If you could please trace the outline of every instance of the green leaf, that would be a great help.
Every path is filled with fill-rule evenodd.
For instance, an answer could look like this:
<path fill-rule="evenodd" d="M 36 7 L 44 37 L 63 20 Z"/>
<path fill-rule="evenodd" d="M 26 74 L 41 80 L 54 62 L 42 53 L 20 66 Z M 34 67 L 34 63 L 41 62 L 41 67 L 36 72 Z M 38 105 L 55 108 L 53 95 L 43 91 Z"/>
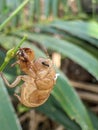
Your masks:
<path fill-rule="evenodd" d="M 55 86 L 53 91 L 52 93 L 55 98 L 59 103 L 65 112 L 67 112 L 67 113 L 72 120 L 74 120 L 81 126 L 82 130 L 92 130 L 94 129 L 92 125 L 91 121 L 85 108 L 78 96 L 74 90 L 70 85 L 68 82 L 68 81 L 63 74 L 64 73 L 59 72 L 60 74 L 60 75 L 57 81 L 56 86 Z"/>
<path fill-rule="evenodd" d="M 86 41 L 82 39 L 80 41 L 80 39 L 70 35 L 71 34 L 68 34 L 62 30 L 58 30 L 57 28 L 51 27 L 47 25 L 45 26 L 46 25 L 37 24 L 36 27 L 38 27 L 40 30 L 41 35 L 43 33 L 44 33 L 48 35 L 49 35 L 50 32 L 51 34 L 55 35 L 53 34 L 58 35 L 61 37 L 63 38 L 61 39 L 63 39 L 77 45 L 78 46 L 82 48 L 88 52 L 92 54 L 90 55 L 92 55 L 98 59 L 98 50 L 95 46 L 91 46 L 91 44 L 86 42 Z"/>
<path fill-rule="evenodd" d="M 10 74 L 11 72 L 12 76 L 10 79 L 13 77 L 15 78 L 16 77 L 16 73 L 17 73 L 16 67 L 12 67 L 11 69 L 11 64 L 16 61 L 14 59 L 10 61 L 6 67 L 4 71 L 6 73 L 7 73 L 8 76 L 8 72 Z M 5 51 L 0 50 L 0 67 L 4 61 L 5 55 Z M 6 77 L 8 77 L 9 80 L 9 76 Z"/>
<path fill-rule="evenodd" d="M 45 114 L 53 120 L 60 123 L 68 130 L 81 130 L 81 128 L 72 120 L 68 117 L 60 105 L 57 101 L 57 99 L 56 101 L 52 95 L 51 95 L 48 100 L 45 104 L 35 109 L 39 111 L 40 111 Z"/>
<path fill-rule="evenodd" d="M 92 44 L 98 47 L 98 44 L 96 39 L 98 39 L 98 35 L 97 37 L 98 32 L 97 27 L 98 29 L 98 24 L 94 22 L 90 22 L 76 21 L 56 21 L 50 24 L 51 27 L 55 27 L 62 30 L 67 32 L 71 34 L 76 37 L 78 37 L 84 40 L 88 41 Z"/>
<path fill-rule="evenodd" d="M 0 3 L 0 13 L 3 13 L 4 9 L 5 11 L 6 5 L 6 0 L 1 0 Z"/>
<path fill-rule="evenodd" d="M 34 11 L 35 7 L 35 3 L 34 2 L 36 1 L 33 0 L 31 1 L 30 1 L 28 6 L 29 10 L 28 8 L 29 14 L 30 23 L 32 20 L 33 22 L 33 20 L 35 13 Z"/>
<path fill-rule="evenodd" d="M 98 130 L 98 116 L 94 115 L 96 114 L 91 111 L 89 109 L 88 111 L 91 118 L 91 120 L 95 129 L 96 130 Z"/>
<path fill-rule="evenodd" d="M 36 0 L 34 1 L 35 9 L 35 17 L 39 18 L 40 16 L 40 0 Z"/>
<path fill-rule="evenodd" d="M 44 10 L 45 15 L 47 18 L 50 14 L 51 6 L 51 2 L 53 1 L 49 0 L 45 0 L 45 1 L 44 5 L 45 3 Z"/>
<path fill-rule="evenodd" d="M 3 82 L 1 78 L 0 79 L 0 130 L 22 130 L 20 126 L 19 122 L 17 118 L 12 105 L 6 89 Z"/>
<path fill-rule="evenodd" d="M 56 18 L 58 15 L 58 6 L 59 0 L 53 0 L 52 3 L 52 8 L 53 14 Z"/>

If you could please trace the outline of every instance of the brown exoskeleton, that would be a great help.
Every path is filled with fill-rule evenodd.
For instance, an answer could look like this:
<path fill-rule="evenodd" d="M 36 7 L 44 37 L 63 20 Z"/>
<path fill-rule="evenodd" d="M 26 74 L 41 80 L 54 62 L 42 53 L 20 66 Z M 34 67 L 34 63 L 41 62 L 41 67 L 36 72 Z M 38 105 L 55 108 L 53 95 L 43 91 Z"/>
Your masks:
<path fill-rule="evenodd" d="M 9 83 L 2 73 L 1 74 L 2 77 L 7 86 L 9 86 L 11 88 L 15 87 L 22 79 L 24 82 L 21 87 L 20 93 L 20 97 L 18 94 L 15 94 L 15 95 L 19 100 L 21 103 L 28 107 L 35 107 L 39 106 L 45 102 L 48 98 L 56 81 L 57 76 L 55 70 L 53 66 L 52 60 L 49 58 L 39 58 L 35 60 L 34 59 L 34 52 L 29 48 L 20 48 L 18 52 L 17 53 L 17 57 L 18 59 L 12 66 L 16 64 L 19 64 L 20 68 L 26 75 L 22 75 L 18 76 L 12 84 L 9 84 Z"/>

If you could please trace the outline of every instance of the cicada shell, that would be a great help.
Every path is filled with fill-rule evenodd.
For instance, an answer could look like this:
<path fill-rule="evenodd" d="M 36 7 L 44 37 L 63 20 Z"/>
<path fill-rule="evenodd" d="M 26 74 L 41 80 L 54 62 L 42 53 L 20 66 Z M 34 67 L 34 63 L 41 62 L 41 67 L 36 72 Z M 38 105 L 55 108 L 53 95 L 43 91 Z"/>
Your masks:
<path fill-rule="evenodd" d="M 23 80 L 24 82 L 21 87 L 20 94 L 15 94 L 15 95 L 19 100 L 21 103 L 28 107 L 37 107 L 44 103 L 48 98 L 52 90 L 54 85 L 56 82 L 56 73 L 52 61 L 49 57 L 47 58 L 41 58 L 35 59 L 34 52 L 34 51 L 29 48 L 20 48 L 17 54 L 17 61 L 12 65 L 19 64 L 20 68 L 25 74 L 25 75 L 18 76 L 15 81 L 11 84 L 9 84 L 9 83 L 2 73 L 1 75 L 5 82 L 9 87 L 14 87 L 21 81 L 19 80 Z"/>

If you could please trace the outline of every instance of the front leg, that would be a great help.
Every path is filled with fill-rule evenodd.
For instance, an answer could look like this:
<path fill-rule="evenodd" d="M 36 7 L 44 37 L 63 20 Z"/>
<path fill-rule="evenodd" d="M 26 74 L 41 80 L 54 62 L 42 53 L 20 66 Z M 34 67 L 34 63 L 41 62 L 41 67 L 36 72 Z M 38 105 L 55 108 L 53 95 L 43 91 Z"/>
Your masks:
<path fill-rule="evenodd" d="M 20 102 L 22 102 L 21 99 L 21 98 L 18 94 L 14 93 L 14 96 L 17 97 Z"/>
<path fill-rule="evenodd" d="M 12 64 L 11 63 L 11 67 L 12 67 L 20 63 L 21 62 L 17 61 Z"/>
<path fill-rule="evenodd" d="M 16 86 L 23 78 L 23 76 L 18 76 L 13 83 L 10 84 L 6 78 L 1 71 L 0 74 L 3 80 L 8 87 L 12 88 Z"/>

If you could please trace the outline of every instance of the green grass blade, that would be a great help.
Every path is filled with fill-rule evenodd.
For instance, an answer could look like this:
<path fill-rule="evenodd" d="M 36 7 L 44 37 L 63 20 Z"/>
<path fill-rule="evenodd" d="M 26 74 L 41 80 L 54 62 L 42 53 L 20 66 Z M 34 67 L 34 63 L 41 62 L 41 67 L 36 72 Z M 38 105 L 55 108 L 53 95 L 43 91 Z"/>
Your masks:
<path fill-rule="evenodd" d="M 81 129 L 73 120 L 69 119 L 69 118 L 64 111 L 57 101 L 58 100 L 55 100 L 53 96 L 50 96 L 47 102 L 43 105 L 37 108 L 38 111 L 40 111 L 45 114 L 53 120 L 60 123 L 68 130 L 81 130 Z"/>
<path fill-rule="evenodd" d="M 40 29 L 40 33 L 44 33 L 48 35 L 49 33 L 53 35 L 60 35 L 58 36 L 63 37 L 61 38 L 76 45 L 84 49 L 88 52 L 92 54 L 90 55 L 92 55 L 98 59 L 98 50 L 95 46 L 91 46 L 91 44 L 86 42 L 85 40 L 81 39 L 81 40 L 78 38 L 71 35 L 67 33 L 62 30 L 58 30 L 57 28 L 52 27 L 45 25 L 47 26 L 39 24 L 35 26 L 38 27 Z"/>
<path fill-rule="evenodd" d="M 84 40 L 88 41 L 92 44 L 98 47 L 98 43 L 96 39 L 98 39 L 98 32 L 97 27 L 98 29 L 98 24 L 95 22 L 90 22 L 86 23 L 88 22 L 78 21 L 56 21 L 51 24 L 50 25 L 50 26 L 55 27 L 62 30 L 67 32 L 71 34 L 76 37 L 78 37 Z"/>
<path fill-rule="evenodd" d="M 98 130 L 98 116 L 96 115 L 94 114 L 96 113 L 94 113 L 90 111 L 89 110 L 89 114 L 91 118 L 91 120 L 95 129 L 96 130 Z"/>
<path fill-rule="evenodd" d="M 81 126 L 82 130 L 94 130 L 93 126 L 92 125 L 91 121 L 86 110 L 84 106 L 80 100 L 78 96 L 74 90 L 70 85 L 64 75 L 60 72 L 59 72 L 60 74 L 59 78 L 58 78 L 56 86 L 55 86 L 53 91 L 52 93 L 55 98 L 60 104 L 65 112 L 67 112 L 67 113 L 72 120 L 74 120 Z"/>
<path fill-rule="evenodd" d="M 58 16 L 58 6 L 59 0 L 53 0 L 52 2 L 52 6 L 53 16 L 56 17 Z"/>
<path fill-rule="evenodd" d="M 0 79 L 0 130 L 22 130 L 20 126 L 19 122 L 17 118 L 12 105 L 6 89 L 3 82 L 1 78 Z"/>
<path fill-rule="evenodd" d="M 40 15 L 40 0 L 36 0 L 34 4 L 35 4 L 35 17 L 39 19 Z"/>
<path fill-rule="evenodd" d="M 44 5 L 45 3 L 44 9 L 45 7 L 44 12 L 46 17 L 48 17 L 50 15 L 51 5 L 51 0 L 45 0 L 45 1 Z"/>

